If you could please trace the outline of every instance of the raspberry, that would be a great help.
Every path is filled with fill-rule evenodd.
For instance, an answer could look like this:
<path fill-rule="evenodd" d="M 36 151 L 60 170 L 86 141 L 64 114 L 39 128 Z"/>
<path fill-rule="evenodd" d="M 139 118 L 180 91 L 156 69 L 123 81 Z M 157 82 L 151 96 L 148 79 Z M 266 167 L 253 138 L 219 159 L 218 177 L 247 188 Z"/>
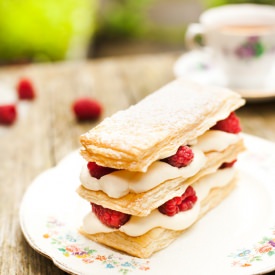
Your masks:
<path fill-rule="evenodd" d="M 94 162 L 89 162 L 88 161 L 87 166 L 89 170 L 90 175 L 95 178 L 99 179 L 103 176 L 112 172 L 116 170 L 117 169 L 106 167 L 100 166 L 98 165 Z"/>
<path fill-rule="evenodd" d="M 229 116 L 225 119 L 217 122 L 215 126 L 212 127 L 212 129 L 217 130 L 225 131 L 225 132 L 237 134 L 238 133 L 241 131 L 241 128 L 239 119 L 234 112 L 231 112 Z"/>
<path fill-rule="evenodd" d="M 19 80 L 17 87 L 17 91 L 19 99 L 33 100 L 35 97 L 35 91 L 32 84 L 30 80 L 26 78 L 21 78 L 23 79 Z"/>
<path fill-rule="evenodd" d="M 184 193 L 181 197 L 175 197 L 171 199 L 159 207 L 158 209 L 161 213 L 166 215 L 169 216 L 173 216 L 178 213 L 184 211 L 186 211 L 193 208 L 193 206 L 197 200 L 197 197 L 194 189 L 190 186 L 188 186 L 188 187 Z"/>
<path fill-rule="evenodd" d="M 16 119 L 17 115 L 17 113 L 16 106 L 12 104 L 8 104 L 10 105 L 1 105 L 0 108 L 0 124 L 9 125 L 13 124 Z"/>
<path fill-rule="evenodd" d="M 226 162 L 221 165 L 219 169 L 229 168 L 233 166 L 237 160 L 233 160 L 232 162 Z"/>
<path fill-rule="evenodd" d="M 75 101 L 73 104 L 73 110 L 76 116 L 79 121 L 90 120 L 94 120 L 98 119 L 102 112 L 102 107 L 99 102 L 98 102 L 95 100 L 86 97 L 84 98 L 80 98 L 76 100 Z"/>
<path fill-rule="evenodd" d="M 163 159 L 163 161 L 168 163 L 173 166 L 179 168 L 184 167 L 190 164 L 192 161 L 194 157 L 194 156 L 193 152 L 191 148 L 187 146 L 180 146 L 177 151 L 176 154 L 165 159 Z"/>
<path fill-rule="evenodd" d="M 92 210 L 99 220 L 105 225 L 109 227 L 118 229 L 119 228 L 123 225 L 129 220 L 131 216 L 128 214 L 123 213 L 118 211 L 109 209 L 99 205 L 92 203 L 91 202 L 92 208 Z"/>

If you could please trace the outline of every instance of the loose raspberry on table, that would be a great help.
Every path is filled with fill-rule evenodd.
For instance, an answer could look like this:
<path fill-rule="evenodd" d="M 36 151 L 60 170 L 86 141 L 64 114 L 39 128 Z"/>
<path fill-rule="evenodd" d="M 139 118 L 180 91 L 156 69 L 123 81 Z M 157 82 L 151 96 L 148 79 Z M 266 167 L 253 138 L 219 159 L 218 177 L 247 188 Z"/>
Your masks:
<path fill-rule="evenodd" d="M 95 120 L 99 118 L 102 112 L 102 108 L 101 104 L 97 101 L 93 99 L 87 97 L 83 97 L 83 98 L 76 99 L 73 104 L 73 110 L 76 117 L 79 121 L 90 120 Z"/>
<path fill-rule="evenodd" d="M 192 149 L 188 146 L 180 146 L 177 151 L 176 154 L 162 160 L 175 167 L 181 168 L 182 167 L 188 166 L 192 161 L 194 157 L 194 155 Z"/>
<path fill-rule="evenodd" d="M 225 119 L 217 122 L 215 126 L 212 127 L 212 129 L 217 130 L 225 131 L 225 132 L 237 134 L 237 133 L 241 132 L 241 127 L 239 118 L 238 118 L 234 112 L 231 112 L 229 116 Z"/>
<path fill-rule="evenodd" d="M 105 225 L 109 227 L 118 229 L 119 228 L 127 222 L 128 222 L 131 216 L 132 215 L 127 214 L 114 210 L 109 209 L 99 205 L 92 203 L 91 202 L 92 208 L 92 210 L 99 220 Z"/>
<path fill-rule="evenodd" d="M 100 179 L 101 177 L 110 173 L 117 170 L 117 169 L 106 167 L 105 167 L 98 165 L 94 162 L 89 162 L 88 161 L 87 166 L 89 170 L 90 175 L 95 178 Z"/>
<path fill-rule="evenodd" d="M 11 104 L 6 104 L 8 105 L 0 105 L 0 124 L 6 125 L 10 125 L 13 124 L 17 117 L 17 110 L 15 105 Z"/>
<path fill-rule="evenodd" d="M 230 168 L 233 167 L 234 164 L 236 163 L 237 159 L 236 159 L 231 162 L 227 162 L 223 163 L 220 167 L 220 169 Z"/>
<path fill-rule="evenodd" d="M 33 100 L 35 97 L 36 96 L 34 88 L 32 83 L 29 79 L 25 78 L 21 78 L 23 79 L 20 79 L 17 85 L 17 91 L 19 99 L 24 100 Z"/>
<path fill-rule="evenodd" d="M 197 200 L 196 192 L 195 191 L 192 187 L 193 186 L 188 186 L 188 187 L 184 193 L 179 197 L 175 197 L 171 199 L 159 207 L 158 209 L 161 213 L 166 215 L 169 216 L 173 216 L 180 212 L 185 211 L 192 209 Z"/>

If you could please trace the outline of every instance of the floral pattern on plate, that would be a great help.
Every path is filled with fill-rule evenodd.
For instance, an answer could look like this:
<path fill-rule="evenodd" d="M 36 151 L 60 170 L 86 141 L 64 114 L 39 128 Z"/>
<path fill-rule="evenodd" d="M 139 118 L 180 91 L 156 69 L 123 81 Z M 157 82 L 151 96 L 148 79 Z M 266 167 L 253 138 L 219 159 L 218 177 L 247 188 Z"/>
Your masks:
<path fill-rule="evenodd" d="M 144 260 L 132 257 L 127 258 L 120 256 L 116 253 L 111 253 L 108 255 L 101 253 L 87 245 L 87 242 L 83 241 L 80 235 L 76 232 L 66 232 L 66 224 L 60 221 L 54 217 L 49 217 L 46 224 L 47 232 L 43 236 L 44 239 L 49 239 L 50 243 L 61 253 L 66 257 L 74 257 L 86 264 L 91 264 L 95 262 L 99 262 L 107 269 L 117 269 L 118 272 L 125 275 L 130 273 L 131 271 L 136 270 L 145 271 L 150 270 L 150 260 Z"/>
<path fill-rule="evenodd" d="M 275 227 L 274 227 L 269 237 L 264 237 L 257 243 L 252 247 L 250 248 L 246 248 L 238 250 L 236 252 L 229 254 L 231 255 L 228 256 L 233 258 L 232 264 L 233 266 L 242 267 L 248 267 L 252 265 L 254 263 L 258 261 L 263 261 L 265 257 L 270 257 L 275 255 Z"/>

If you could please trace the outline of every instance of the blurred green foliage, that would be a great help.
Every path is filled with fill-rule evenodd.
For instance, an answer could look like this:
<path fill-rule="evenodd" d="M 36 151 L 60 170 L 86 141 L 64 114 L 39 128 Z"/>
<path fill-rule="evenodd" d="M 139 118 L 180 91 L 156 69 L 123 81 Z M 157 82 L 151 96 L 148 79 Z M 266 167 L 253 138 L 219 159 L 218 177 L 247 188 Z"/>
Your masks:
<path fill-rule="evenodd" d="M 51 60 L 59 60 L 67 58 L 70 53 L 72 57 L 75 53 L 74 50 L 80 50 L 80 43 L 84 43 L 94 31 L 94 19 L 97 0 L 0 0 L 0 63 Z"/>
<path fill-rule="evenodd" d="M 159 22 L 153 22 L 150 17 L 150 9 L 161 3 L 165 3 L 171 6 L 178 3 L 188 3 L 189 9 L 192 4 L 191 0 L 72 0 L 0 0 L 0 64 L 16 62 L 51 61 L 66 59 L 69 57 L 78 57 L 86 51 L 89 43 L 94 34 L 98 40 L 123 39 L 149 40 L 171 43 L 182 43 L 186 26 L 185 24 L 172 25 L 162 24 L 158 25 Z M 198 3 L 203 7 L 207 8 L 224 4 L 247 3 L 254 3 L 275 5 L 275 0 L 195 0 L 194 5 Z"/>
<path fill-rule="evenodd" d="M 101 7 L 101 11 L 98 16 L 98 35 L 118 38 L 119 37 L 140 37 L 145 35 L 148 30 L 149 23 L 147 13 L 148 8 L 155 2 L 158 0 L 107 0 L 104 0 Z"/>
<path fill-rule="evenodd" d="M 175 1 L 165 0 L 104 0 L 98 15 L 98 19 L 97 38 L 105 40 L 118 39 L 127 39 L 142 40 L 158 42 L 178 43 L 182 41 L 186 26 L 182 25 L 178 26 L 174 25 L 172 26 L 168 26 L 164 24 L 159 25 L 150 18 L 150 9 L 155 7 L 160 3 L 166 2 L 172 6 Z M 186 0 L 179 0 L 175 2 L 186 2 Z"/>

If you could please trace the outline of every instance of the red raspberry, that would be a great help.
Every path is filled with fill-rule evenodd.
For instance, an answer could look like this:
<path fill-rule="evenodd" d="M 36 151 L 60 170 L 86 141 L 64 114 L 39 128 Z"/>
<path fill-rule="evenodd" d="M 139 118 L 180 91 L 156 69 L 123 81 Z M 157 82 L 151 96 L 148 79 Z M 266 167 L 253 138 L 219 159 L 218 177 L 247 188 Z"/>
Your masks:
<path fill-rule="evenodd" d="M 239 119 L 233 111 L 226 119 L 222 120 L 217 122 L 215 126 L 212 127 L 212 129 L 217 130 L 225 131 L 225 132 L 237 134 L 238 133 L 241 131 L 241 128 Z"/>
<path fill-rule="evenodd" d="M 229 168 L 233 166 L 237 160 L 233 160 L 232 162 L 227 162 L 223 163 L 220 167 L 220 169 Z"/>
<path fill-rule="evenodd" d="M 123 213 L 118 211 L 109 209 L 99 205 L 92 203 L 91 202 L 92 208 L 92 210 L 99 220 L 105 225 L 109 227 L 118 229 L 119 228 L 123 225 L 129 220 L 131 216 L 128 214 Z"/>
<path fill-rule="evenodd" d="M 17 113 L 16 106 L 12 104 L 8 104 L 10 105 L 1 105 L 0 108 L 0 124 L 9 125 L 13 124 L 16 119 L 17 115 Z"/>
<path fill-rule="evenodd" d="M 193 206 L 197 200 L 197 197 L 194 189 L 190 186 L 188 186 L 188 187 L 184 193 L 181 197 L 175 197 L 171 199 L 159 207 L 158 209 L 161 213 L 166 215 L 169 216 L 173 216 L 178 213 L 182 211 L 186 211 L 193 208 Z"/>
<path fill-rule="evenodd" d="M 94 162 L 88 162 L 87 165 L 88 168 L 91 176 L 95 178 L 100 179 L 101 177 L 114 171 L 116 171 L 116 169 L 107 167 L 100 166 L 98 165 Z"/>
<path fill-rule="evenodd" d="M 190 164 L 192 161 L 194 157 L 194 156 L 193 152 L 191 148 L 187 146 L 180 146 L 177 151 L 175 155 L 174 155 L 162 160 L 164 161 L 175 167 L 182 168 L 180 167 L 184 167 Z"/>
<path fill-rule="evenodd" d="M 95 100 L 86 97 L 84 98 L 80 98 L 76 100 L 75 101 L 73 104 L 73 110 L 76 116 L 79 121 L 88 120 L 95 120 L 99 118 L 102 112 L 102 107 L 99 102 L 98 102 Z"/>
<path fill-rule="evenodd" d="M 18 82 L 17 87 L 17 91 L 19 99 L 23 99 L 32 100 L 35 98 L 35 91 L 33 86 L 30 80 L 26 78 L 23 78 Z"/>

